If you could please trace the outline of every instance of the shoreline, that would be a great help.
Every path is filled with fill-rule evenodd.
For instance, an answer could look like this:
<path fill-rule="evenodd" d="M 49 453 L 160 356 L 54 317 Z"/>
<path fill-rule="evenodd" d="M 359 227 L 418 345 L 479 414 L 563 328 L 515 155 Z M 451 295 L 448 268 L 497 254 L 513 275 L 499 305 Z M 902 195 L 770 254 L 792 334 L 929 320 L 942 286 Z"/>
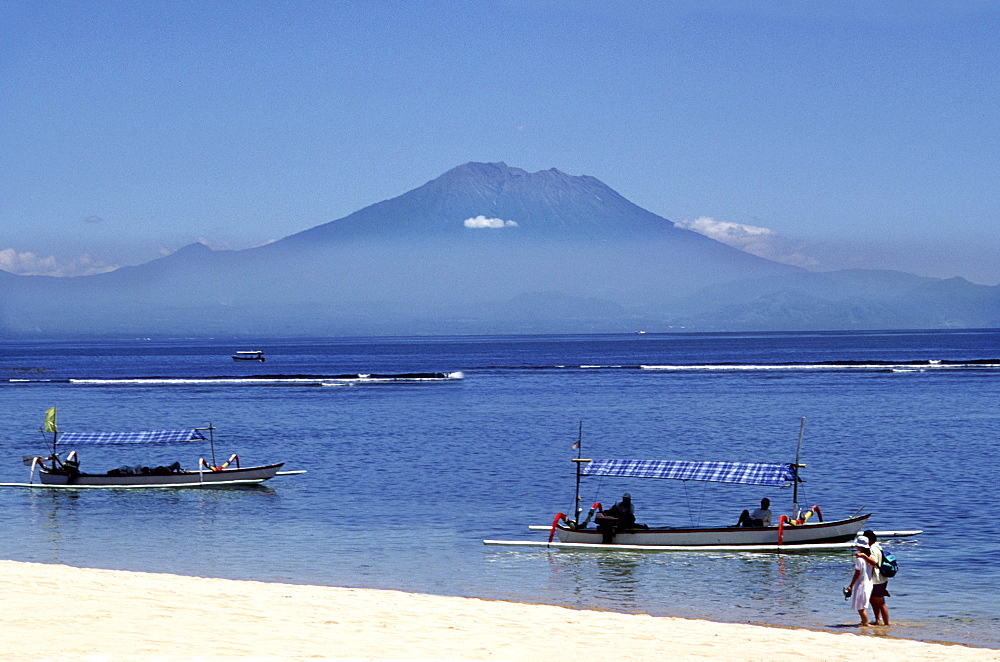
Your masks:
<path fill-rule="evenodd" d="M 543 660 L 557 656 L 588 660 L 687 658 L 855 660 L 861 658 L 928 660 L 1000 660 L 1000 650 L 956 644 L 932 643 L 859 632 L 838 633 L 792 628 L 715 622 L 473 598 L 437 596 L 380 589 L 357 589 L 85 568 L 0 560 L 0 600 L 4 615 L 0 623 L 1 659 L 70 659 L 97 656 L 106 660 L 262 658 L 402 659 L 409 660 Z"/>

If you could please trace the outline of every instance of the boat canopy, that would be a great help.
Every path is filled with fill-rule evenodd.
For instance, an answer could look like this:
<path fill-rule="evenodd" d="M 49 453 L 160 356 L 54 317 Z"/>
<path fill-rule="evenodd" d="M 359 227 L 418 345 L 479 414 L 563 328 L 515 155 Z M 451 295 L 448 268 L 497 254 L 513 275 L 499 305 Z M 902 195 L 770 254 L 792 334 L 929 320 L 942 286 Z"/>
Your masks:
<path fill-rule="evenodd" d="M 673 479 L 746 484 L 768 486 L 786 486 L 795 482 L 794 466 L 790 463 L 754 463 L 707 461 L 626 460 L 594 460 L 587 463 L 581 463 L 581 476 L 608 476 Z"/>
<path fill-rule="evenodd" d="M 87 445 L 144 444 L 187 442 L 207 439 L 198 429 L 177 429 L 172 430 L 135 431 L 131 432 L 68 432 L 60 433 L 58 437 L 58 443 L 62 444 Z"/>

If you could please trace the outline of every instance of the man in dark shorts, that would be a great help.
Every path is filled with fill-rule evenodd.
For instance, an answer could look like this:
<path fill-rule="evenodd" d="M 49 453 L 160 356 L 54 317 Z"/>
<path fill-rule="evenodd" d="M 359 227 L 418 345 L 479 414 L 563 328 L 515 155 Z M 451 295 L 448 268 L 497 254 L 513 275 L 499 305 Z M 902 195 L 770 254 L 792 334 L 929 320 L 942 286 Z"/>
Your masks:
<path fill-rule="evenodd" d="M 870 602 L 875 618 L 875 625 L 890 626 L 888 611 L 885 600 L 890 595 L 887 589 L 888 578 L 883 575 L 879 570 L 883 557 L 883 552 L 875 534 L 872 530 L 866 530 L 863 534 L 869 541 L 871 548 L 871 554 L 875 561 L 875 565 L 873 569 L 873 588 L 870 598 Z"/>

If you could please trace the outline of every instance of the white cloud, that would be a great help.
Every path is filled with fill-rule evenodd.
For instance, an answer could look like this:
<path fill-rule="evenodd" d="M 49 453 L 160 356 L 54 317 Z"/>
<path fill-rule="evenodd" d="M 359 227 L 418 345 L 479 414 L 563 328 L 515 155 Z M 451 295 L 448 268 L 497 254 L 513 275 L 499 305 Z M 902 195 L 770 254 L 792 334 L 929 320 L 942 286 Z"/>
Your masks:
<path fill-rule="evenodd" d="M 819 263 L 816 259 L 805 253 L 804 246 L 786 239 L 776 232 L 767 228 L 717 220 L 710 217 L 703 216 L 691 221 L 681 221 L 676 223 L 677 227 L 693 231 L 743 251 L 760 257 L 787 264 L 804 267 L 814 267 Z"/>
<path fill-rule="evenodd" d="M 507 220 L 507 221 L 497 218 L 488 218 L 482 215 L 464 220 L 464 226 L 468 228 L 490 228 L 517 227 L 518 224 L 514 221 Z"/>
<path fill-rule="evenodd" d="M 745 244 L 760 240 L 762 238 L 776 237 L 777 233 L 772 230 L 765 228 L 715 220 L 714 218 L 703 216 L 691 221 L 681 221 L 675 224 L 682 228 L 691 230 L 738 248 Z"/>
<path fill-rule="evenodd" d="M 0 250 L 0 269 L 17 275 L 39 275 L 65 277 L 99 274 L 115 270 L 118 266 L 108 264 L 93 258 L 88 254 L 83 254 L 69 261 L 61 262 L 54 256 L 43 257 L 30 252 L 19 253 L 13 249 L 9 248 Z"/>

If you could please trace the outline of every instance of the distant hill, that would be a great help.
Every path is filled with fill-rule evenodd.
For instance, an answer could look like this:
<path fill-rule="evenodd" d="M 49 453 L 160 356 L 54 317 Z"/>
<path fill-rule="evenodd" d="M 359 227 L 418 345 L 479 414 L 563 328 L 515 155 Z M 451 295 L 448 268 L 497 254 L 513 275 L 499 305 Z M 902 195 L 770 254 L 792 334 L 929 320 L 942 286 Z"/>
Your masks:
<path fill-rule="evenodd" d="M 974 285 L 961 279 L 927 279 L 897 272 L 835 272 L 818 274 L 756 257 L 690 231 L 633 204 L 597 179 L 550 170 L 532 173 L 500 163 L 469 163 L 451 170 L 416 189 L 262 247 L 240 251 L 215 251 L 196 243 L 152 262 L 103 274 L 73 278 L 21 276 L 0 272 L 0 336 L 34 337 L 80 334 L 95 335 L 350 335 L 657 331 L 670 329 L 713 330 L 1000 327 L 1000 288 Z"/>
<path fill-rule="evenodd" d="M 821 273 L 803 273 L 786 276 L 779 279 L 769 278 L 710 286 L 684 302 L 681 307 L 684 311 L 683 324 L 692 328 L 723 330 L 836 330 L 952 328 L 997 328 L 1000 324 L 1000 288 L 973 284 L 961 278 L 942 279 L 921 277 L 894 271 L 876 270 L 844 270 Z"/>

